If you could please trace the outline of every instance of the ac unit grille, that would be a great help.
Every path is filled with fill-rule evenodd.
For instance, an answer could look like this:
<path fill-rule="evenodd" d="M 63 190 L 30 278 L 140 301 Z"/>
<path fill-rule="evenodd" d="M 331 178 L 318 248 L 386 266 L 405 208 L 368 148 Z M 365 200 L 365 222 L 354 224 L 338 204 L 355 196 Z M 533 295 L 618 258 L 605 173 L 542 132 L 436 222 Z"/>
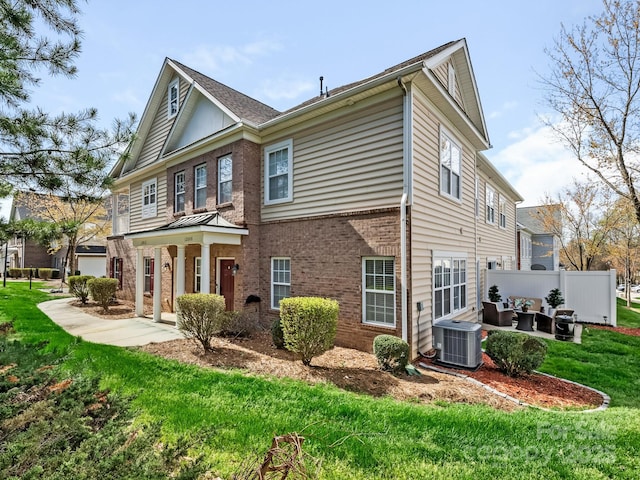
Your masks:
<path fill-rule="evenodd" d="M 433 326 L 434 332 L 434 345 L 438 353 L 437 360 L 443 363 L 470 368 L 477 368 L 482 362 L 481 339 L 481 325 L 469 322 L 442 321 Z"/>

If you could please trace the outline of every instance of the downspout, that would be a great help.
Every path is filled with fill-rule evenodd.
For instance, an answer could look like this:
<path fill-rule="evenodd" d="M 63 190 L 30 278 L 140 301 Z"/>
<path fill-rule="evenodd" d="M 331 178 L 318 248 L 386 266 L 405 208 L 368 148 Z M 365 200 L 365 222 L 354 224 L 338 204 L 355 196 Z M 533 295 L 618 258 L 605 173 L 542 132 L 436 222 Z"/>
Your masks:
<path fill-rule="evenodd" d="M 406 234 L 406 219 L 407 197 L 407 193 L 404 192 L 401 199 L 400 206 L 400 229 L 401 263 L 401 303 L 402 325 L 402 339 L 406 342 L 408 342 L 408 320 L 407 316 L 408 312 L 407 297 L 407 268 L 406 263 L 407 257 Z"/>
<path fill-rule="evenodd" d="M 411 348 L 412 344 L 408 338 L 408 317 L 409 313 L 407 297 L 408 293 L 407 266 L 407 206 L 410 194 L 411 176 L 411 143 L 412 139 L 411 122 L 411 95 L 399 75 L 397 81 L 398 85 L 403 91 L 403 191 L 400 203 L 400 254 L 401 270 L 400 274 L 401 292 L 401 311 L 402 319 L 401 323 L 402 337 L 404 341 L 409 343 Z"/>

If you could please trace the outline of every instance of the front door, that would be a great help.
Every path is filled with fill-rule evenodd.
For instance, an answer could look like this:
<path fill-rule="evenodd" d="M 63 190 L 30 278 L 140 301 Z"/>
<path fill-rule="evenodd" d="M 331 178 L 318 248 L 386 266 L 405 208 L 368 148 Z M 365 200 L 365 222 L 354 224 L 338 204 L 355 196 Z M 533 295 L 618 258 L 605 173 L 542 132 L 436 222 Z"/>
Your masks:
<path fill-rule="evenodd" d="M 226 309 L 229 311 L 233 310 L 234 302 L 234 281 L 233 268 L 235 264 L 235 260 L 231 259 L 221 259 L 219 262 L 219 294 L 225 297 Z"/>

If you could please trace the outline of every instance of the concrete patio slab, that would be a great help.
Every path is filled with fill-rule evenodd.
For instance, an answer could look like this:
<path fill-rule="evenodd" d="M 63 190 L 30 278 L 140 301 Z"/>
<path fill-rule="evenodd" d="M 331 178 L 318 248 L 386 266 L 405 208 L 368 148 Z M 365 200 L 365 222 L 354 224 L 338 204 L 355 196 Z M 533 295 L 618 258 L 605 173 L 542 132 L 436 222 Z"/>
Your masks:
<path fill-rule="evenodd" d="M 82 337 L 85 341 L 120 346 L 138 346 L 185 338 L 175 327 L 175 316 L 168 315 L 163 321 L 158 323 L 143 317 L 139 317 L 117 320 L 104 319 L 90 315 L 70 305 L 74 298 L 62 298 L 41 303 L 37 306 L 53 321 L 72 335 Z"/>

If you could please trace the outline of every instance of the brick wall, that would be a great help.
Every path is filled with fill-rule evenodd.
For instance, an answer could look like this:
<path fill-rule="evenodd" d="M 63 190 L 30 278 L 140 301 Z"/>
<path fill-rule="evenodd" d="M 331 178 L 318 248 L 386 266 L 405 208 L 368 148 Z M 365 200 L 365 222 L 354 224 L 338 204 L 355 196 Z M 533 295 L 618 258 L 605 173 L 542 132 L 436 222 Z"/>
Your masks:
<path fill-rule="evenodd" d="M 278 312 L 270 308 L 270 287 L 271 257 L 289 257 L 291 261 L 291 296 L 316 296 L 333 298 L 340 303 L 339 323 L 336 341 L 337 345 L 371 352 L 374 336 L 381 334 L 401 335 L 400 303 L 400 272 L 399 209 L 390 209 L 385 211 L 346 215 L 329 216 L 321 218 L 279 222 L 264 224 L 260 227 L 260 276 L 263 280 L 260 285 L 261 307 L 262 316 L 272 320 L 277 317 Z M 396 328 L 387 328 L 362 324 L 362 258 L 368 256 L 395 256 L 396 285 Z"/>

